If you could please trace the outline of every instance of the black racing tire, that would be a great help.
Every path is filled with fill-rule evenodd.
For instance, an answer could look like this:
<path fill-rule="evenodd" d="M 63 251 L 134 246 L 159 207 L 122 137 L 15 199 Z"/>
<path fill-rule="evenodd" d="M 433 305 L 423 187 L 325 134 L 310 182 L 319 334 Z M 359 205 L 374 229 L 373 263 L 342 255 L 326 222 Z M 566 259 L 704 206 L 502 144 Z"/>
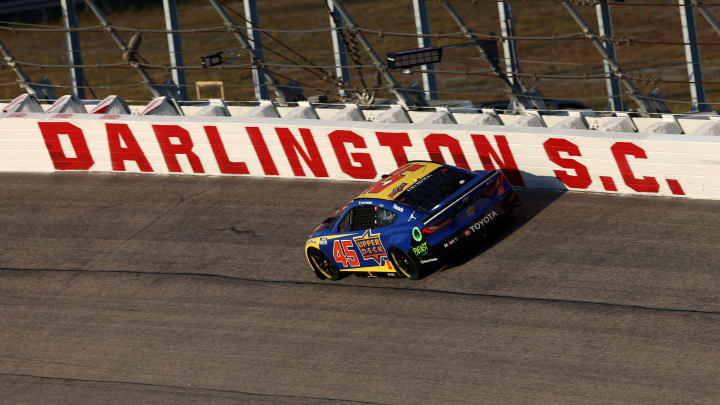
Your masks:
<path fill-rule="evenodd" d="M 335 262 L 334 262 L 318 249 L 310 247 L 307 251 L 308 257 L 317 276 L 322 279 L 328 279 L 334 281 L 340 278 L 341 274 Z"/>
<path fill-rule="evenodd" d="M 414 259 L 398 248 L 392 248 L 390 251 L 390 258 L 397 272 L 400 276 L 408 278 L 412 280 L 419 280 L 422 276 L 420 267 Z"/>

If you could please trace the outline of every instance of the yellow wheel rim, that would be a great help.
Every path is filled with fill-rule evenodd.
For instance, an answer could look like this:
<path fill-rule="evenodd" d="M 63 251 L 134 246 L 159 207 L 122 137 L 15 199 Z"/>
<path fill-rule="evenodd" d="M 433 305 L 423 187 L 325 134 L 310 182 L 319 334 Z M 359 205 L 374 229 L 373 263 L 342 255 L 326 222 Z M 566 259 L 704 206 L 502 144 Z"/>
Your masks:
<path fill-rule="evenodd" d="M 322 273 L 323 275 L 329 279 L 333 277 L 325 271 L 318 261 L 316 254 L 312 254 L 309 254 L 311 259 L 314 264 L 316 269 Z"/>
<path fill-rule="evenodd" d="M 410 278 L 412 277 L 404 268 L 400 263 L 400 261 L 397 256 L 395 252 L 392 252 L 392 256 L 394 260 L 395 263 L 394 263 L 397 268 L 405 277 Z"/>

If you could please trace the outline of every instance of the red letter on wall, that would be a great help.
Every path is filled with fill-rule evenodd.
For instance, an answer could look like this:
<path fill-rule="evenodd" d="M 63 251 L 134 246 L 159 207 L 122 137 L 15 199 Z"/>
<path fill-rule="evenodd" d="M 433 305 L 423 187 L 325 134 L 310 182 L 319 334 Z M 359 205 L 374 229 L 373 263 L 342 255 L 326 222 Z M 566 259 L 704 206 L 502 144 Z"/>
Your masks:
<path fill-rule="evenodd" d="M 312 172 L 315 177 L 329 177 L 312 134 L 310 130 L 305 128 L 300 128 L 299 130 L 308 151 L 305 151 L 288 128 L 275 128 L 291 167 L 295 176 L 305 176 L 305 173 L 300 162 L 297 154 L 299 153 Z"/>
<path fill-rule="evenodd" d="M 659 191 L 659 184 L 654 177 L 648 177 L 638 178 L 634 175 L 626 156 L 632 156 L 636 158 L 647 159 L 647 156 L 644 150 L 638 146 L 630 142 L 616 142 L 611 148 L 612 152 L 624 181 L 627 186 L 638 192 L 650 192 L 655 193 Z"/>
<path fill-rule="evenodd" d="M 406 154 L 404 148 L 412 146 L 412 143 L 407 133 L 375 132 L 379 143 L 382 146 L 390 147 L 394 158 L 396 161 L 398 167 L 400 167 L 409 161 Z"/>
<path fill-rule="evenodd" d="M 228 157 L 227 153 L 216 126 L 203 126 L 217 162 L 220 172 L 224 174 L 249 174 L 247 166 L 244 162 L 231 162 Z"/>
<path fill-rule="evenodd" d="M 582 156 L 578 146 L 571 142 L 565 139 L 551 138 L 543 143 L 547 156 L 551 161 L 559 166 L 567 169 L 571 169 L 575 171 L 575 175 L 570 174 L 566 171 L 562 170 L 554 170 L 555 176 L 567 186 L 573 188 L 586 189 L 592 182 L 592 180 L 586 166 L 573 159 L 560 157 L 560 152 L 564 152 L 571 156 Z"/>
<path fill-rule="evenodd" d="M 258 127 L 246 127 L 246 129 L 254 148 L 257 156 L 266 175 L 279 175 L 278 171 L 261 132 Z"/>
<path fill-rule="evenodd" d="M 193 145 L 189 132 L 183 128 L 177 125 L 152 125 L 153 129 L 166 162 L 169 172 L 183 172 L 177 159 L 177 155 L 182 154 L 186 155 L 194 173 L 204 173 L 204 169 L 198 156 L 192 151 Z M 178 139 L 181 144 L 174 144 L 169 140 L 172 138 Z"/>
<path fill-rule="evenodd" d="M 353 147 L 360 148 L 366 148 L 366 144 L 362 136 L 348 130 L 335 130 L 328 135 L 332 146 L 337 157 L 341 170 L 352 177 L 358 179 L 375 179 L 377 172 L 370 154 L 366 153 L 353 153 L 349 155 L 345 146 L 346 143 L 350 143 Z M 360 164 L 357 166 L 352 164 L 354 161 Z"/>
<path fill-rule="evenodd" d="M 459 167 L 470 170 L 470 168 L 464 155 L 462 149 L 458 140 L 446 134 L 434 133 L 425 137 L 424 142 L 431 160 L 438 162 L 445 163 L 442 155 L 440 151 L 440 147 L 445 147 L 449 149 L 454 161 L 454 164 Z"/>
<path fill-rule="evenodd" d="M 113 171 L 126 171 L 125 165 L 125 161 L 135 161 L 139 168 L 143 172 L 154 172 L 141 148 L 127 124 L 122 124 L 106 123 L 106 128 L 108 144 Z M 127 147 L 123 147 L 120 138 Z"/>
<path fill-rule="evenodd" d="M 95 163 L 90 152 L 82 131 L 79 127 L 67 122 L 39 122 L 38 125 L 40 129 L 49 154 L 54 166 L 58 170 L 87 170 Z M 68 135 L 75 153 L 76 157 L 72 158 L 67 156 L 64 151 L 60 142 L 59 135 Z"/>
<path fill-rule="evenodd" d="M 485 170 L 492 170 L 496 169 L 493 161 L 497 163 L 504 174 L 512 185 L 517 186 L 523 186 L 525 185 L 512 153 L 509 147 L 506 137 L 501 135 L 496 135 L 495 139 L 502 156 L 502 160 L 492 147 L 487 139 L 484 135 L 481 135 L 471 134 L 474 144 Z"/>

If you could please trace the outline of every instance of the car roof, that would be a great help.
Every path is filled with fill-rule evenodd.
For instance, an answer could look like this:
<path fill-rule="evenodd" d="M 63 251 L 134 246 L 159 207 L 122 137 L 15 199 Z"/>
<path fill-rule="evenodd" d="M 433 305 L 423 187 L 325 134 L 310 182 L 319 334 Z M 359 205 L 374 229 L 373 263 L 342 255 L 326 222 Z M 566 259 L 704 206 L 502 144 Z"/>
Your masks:
<path fill-rule="evenodd" d="M 444 166 L 444 164 L 428 161 L 410 161 L 391 173 L 386 177 L 375 182 L 355 199 L 377 199 L 393 201 L 406 189 L 428 174 L 439 168 Z M 401 177 L 394 181 L 389 179 L 399 174 Z M 388 185 L 383 187 L 384 183 Z"/>

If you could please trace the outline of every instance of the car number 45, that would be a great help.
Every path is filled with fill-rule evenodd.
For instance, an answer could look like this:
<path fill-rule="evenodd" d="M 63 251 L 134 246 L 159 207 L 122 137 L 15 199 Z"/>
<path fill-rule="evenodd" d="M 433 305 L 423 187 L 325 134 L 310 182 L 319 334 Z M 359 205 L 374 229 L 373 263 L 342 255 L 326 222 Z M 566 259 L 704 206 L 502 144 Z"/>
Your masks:
<path fill-rule="evenodd" d="M 333 255 L 335 260 L 340 263 L 345 267 L 357 267 L 360 265 L 359 260 L 357 254 L 353 248 L 353 243 L 349 240 L 335 240 L 333 248 Z"/>

